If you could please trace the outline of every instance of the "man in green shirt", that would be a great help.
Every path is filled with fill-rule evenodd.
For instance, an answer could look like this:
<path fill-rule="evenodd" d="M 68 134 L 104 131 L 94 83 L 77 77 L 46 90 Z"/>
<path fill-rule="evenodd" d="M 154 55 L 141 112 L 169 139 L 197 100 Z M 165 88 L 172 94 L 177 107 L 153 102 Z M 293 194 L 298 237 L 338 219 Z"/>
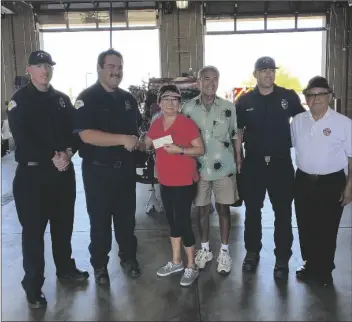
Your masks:
<path fill-rule="evenodd" d="M 212 192 L 214 192 L 216 204 L 216 209 L 219 215 L 219 219 L 221 238 L 221 248 L 217 259 L 218 263 L 217 271 L 221 274 L 228 274 L 231 270 L 232 261 L 229 252 L 228 244 L 231 224 L 230 207 L 238 198 L 236 180 L 236 168 L 234 152 L 236 134 L 237 130 L 236 113 L 234 104 L 217 96 L 216 93 L 218 88 L 219 76 L 219 72 L 217 68 L 213 66 L 205 66 L 198 72 L 198 83 L 201 94 L 183 105 L 182 112 L 196 122 L 201 132 L 205 147 L 205 155 L 198 158 L 200 176 L 201 178 L 198 184 L 198 191 L 195 200 L 195 204 L 199 209 L 199 229 L 201 237 L 201 249 L 197 251 L 196 262 L 199 268 L 204 268 L 207 262 L 213 260 L 213 255 L 209 243 L 209 217 L 211 206 L 211 198 Z"/>

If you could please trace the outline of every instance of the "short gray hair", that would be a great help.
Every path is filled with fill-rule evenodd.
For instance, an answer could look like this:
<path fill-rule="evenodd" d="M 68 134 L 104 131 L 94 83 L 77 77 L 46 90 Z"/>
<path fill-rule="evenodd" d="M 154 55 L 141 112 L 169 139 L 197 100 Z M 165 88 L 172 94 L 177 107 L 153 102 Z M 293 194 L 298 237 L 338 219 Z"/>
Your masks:
<path fill-rule="evenodd" d="M 208 71 L 212 71 L 216 72 L 218 77 L 220 76 L 219 70 L 214 66 L 210 65 L 208 65 L 203 67 L 199 70 L 198 75 L 198 79 L 202 78 L 202 77 L 204 73 L 204 72 Z"/>

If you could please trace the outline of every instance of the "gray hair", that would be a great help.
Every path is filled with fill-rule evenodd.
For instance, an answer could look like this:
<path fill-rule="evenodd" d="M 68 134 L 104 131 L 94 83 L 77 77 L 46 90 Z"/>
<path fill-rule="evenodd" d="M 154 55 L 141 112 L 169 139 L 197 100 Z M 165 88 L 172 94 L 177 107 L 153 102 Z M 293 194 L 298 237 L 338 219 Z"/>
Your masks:
<path fill-rule="evenodd" d="M 208 65 L 203 67 L 199 70 L 198 75 L 198 79 L 201 79 L 203 75 L 206 71 L 212 71 L 216 72 L 218 77 L 220 76 L 219 70 L 214 66 L 210 65 Z"/>

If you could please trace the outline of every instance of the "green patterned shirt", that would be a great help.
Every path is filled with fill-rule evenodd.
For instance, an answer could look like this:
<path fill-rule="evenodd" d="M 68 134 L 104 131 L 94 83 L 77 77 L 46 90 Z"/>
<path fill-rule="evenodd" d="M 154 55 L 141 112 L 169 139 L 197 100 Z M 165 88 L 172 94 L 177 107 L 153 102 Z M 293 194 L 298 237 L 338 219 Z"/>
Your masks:
<path fill-rule="evenodd" d="M 236 110 L 234 104 L 217 96 L 213 104 L 207 108 L 201 103 L 200 96 L 198 96 L 184 104 L 182 108 L 183 114 L 191 118 L 199 126 L 205 147 L 205 152 L 204 156 L 198 157 L 199 172 L 202 179 L 211 181 L 223 178 L 236 173 L 236 167 L 232 140 L 236 138 L 237 130 Z"/>

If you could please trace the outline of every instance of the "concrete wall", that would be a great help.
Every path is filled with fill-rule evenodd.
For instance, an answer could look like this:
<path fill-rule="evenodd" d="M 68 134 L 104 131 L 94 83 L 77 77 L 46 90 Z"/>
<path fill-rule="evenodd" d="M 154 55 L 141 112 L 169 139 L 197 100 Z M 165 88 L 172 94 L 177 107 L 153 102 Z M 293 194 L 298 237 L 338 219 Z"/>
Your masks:
<path fill-rule="evenodd" d="M 161 13 L 160 20 L 160 48 L 161 70 L 162 77 L 174 77 L 181 76 L 181 73 L 188 73 L 190 68 L 196 73 L 203 66 L 204 46 L 203 25 L 200 1 L 198 2 L 190 3 L 190 8 L 179 10 L 175 8 L 171 14 Z"/>
<path fill-rule="evenodd" d="M 327 35 L 327 75 L 329 82 L 333 88 L 337 101 L 337 110 L 343 114 L 352 118 L 352 7 L 348 7 L 337 4 L 333 4 L 330 11 L 330 16 Z"/>
<path fill-rule="evenodd" d="M 5 111 L 5 101 L 9 101 L 15 89 L 14 85 L 15 77 L 25 75 L 27 62 L 30 52 L 39 49 L 39 33 L 35 29 L 35 23 L 33 13 L 31 7 L 23 3 L 18 2 L 14 3 L 16 14 L 14 15 L 3 15 L 1 19 L 1 49 L 2 53 L 1 62 L 2 66 L 1 93 L 1 115 L 2 119 L 6 116 Z"/>

